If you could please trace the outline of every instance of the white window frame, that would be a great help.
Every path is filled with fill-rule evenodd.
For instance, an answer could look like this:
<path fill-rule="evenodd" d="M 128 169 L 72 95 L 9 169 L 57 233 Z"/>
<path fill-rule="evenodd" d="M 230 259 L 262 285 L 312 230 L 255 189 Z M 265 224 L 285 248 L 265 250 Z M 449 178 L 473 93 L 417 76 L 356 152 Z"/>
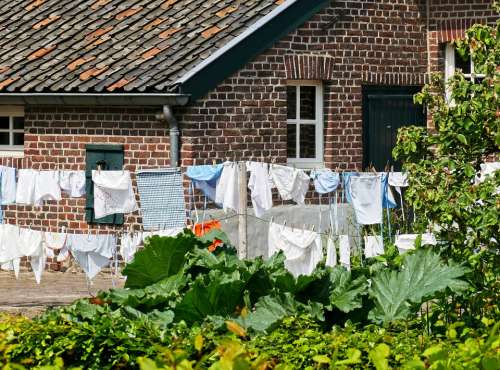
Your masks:
<path fill-rule="evenodd" d="M 315 147 L 316 158 L 302 158 L 298 157 L 294 158 L 287 158 L 287 164 L 302 168 L 324 167 L 324 161 L 323 144 L 324 138 L 324 125 L 323 102 L 324 97 L 323 92 L 323 87 L 321 81 L 301 80 L 295 80 L 291 81 L 287 81 L 287 86 L 296 86 L 296 110 L 295 119 L 287 119 L 287 130 L 289 124 L 294 124 L 296 128 L 296 156 L 300 155 L 300 124 L 311 125 L 315 125 Z M 316 104 L 315 109 L 315 119 L 300 119 L 300 86 L 312 86 L 316 88 L 316 93 L 315 100 Z"/>
<path fill-rule="evenodd" d="M 456 71 L 455 50 L 456 49 L 453 43 L 447 43 L 445 47 L 445 79 L 446 85 L 450 78 L 454 75 Z M 474 64 L 472 58 L 470 60 L 470 67 L 471 73 L 465 74 L 464 75 L 465 78 L 470 80 L 474 83 L 476 78 L 483 78 L 486 76 L 483 74 L 478 74 L 474 73 L 475 69 Z M 451 92 L 447 86 L 446 89 L 446 100 L 451 104 Z"/>
<path fill-rule="evenodd" d="M 0 106 L 0 116 L 6 117 L 5 116 L 9 117 L 9 129 L 4 129 L 0 128 L 0 132 L 9 132 L 9 145 L 0 145 L 0 157 L 22 157 L 24 154 L 24 145 L 13 145 L 14 133 L 25 133 L 24 127 L 22 130 L 18 129 L 14 129 L 14 117 L 24 117 L 24 107 L 20 106 Z"/>

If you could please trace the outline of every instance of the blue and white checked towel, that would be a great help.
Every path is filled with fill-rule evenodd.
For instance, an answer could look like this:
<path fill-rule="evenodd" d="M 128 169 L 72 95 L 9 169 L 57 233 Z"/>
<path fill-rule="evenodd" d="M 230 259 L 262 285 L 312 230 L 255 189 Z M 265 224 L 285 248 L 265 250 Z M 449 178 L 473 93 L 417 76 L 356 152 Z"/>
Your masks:
<path fill-rule="evenodd" d="M 182 178 L 181 172 L 179 168 L 167 168 L 163 169 L 145 170 L 137 172 L 137 183 L 141 206 L 141 210 L 143 217 L 143 224 L 144 230 L 149 230 L 161 228 L 167 228 L 184 227 L 186 224 L 186 211 Z"/>

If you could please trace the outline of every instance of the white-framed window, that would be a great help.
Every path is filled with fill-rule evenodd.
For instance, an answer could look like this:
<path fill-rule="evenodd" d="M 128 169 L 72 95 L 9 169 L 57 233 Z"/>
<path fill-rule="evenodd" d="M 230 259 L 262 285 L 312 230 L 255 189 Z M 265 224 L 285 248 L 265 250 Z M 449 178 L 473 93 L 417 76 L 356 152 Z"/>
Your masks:
<path fill-rule="evenodd" d="M 8 106 L 4 107 L 0 106 L 0 156 L 13 155 L 19 155 L 23 153 L 24 149 L 24 111 L 23 107 L 18 107 Z"/>
<path fill-rule="evenodd" d="M 304 168 L 322 166 L 323 164 L 323 91 L 321 82 L 309 81 L 289 81 L 287 84 L 287 153 L 288 163 Z"/>
<path fill-rule="evenodd" d="M 464 77 L 474 83 L 479 82 L 484 78 L 484 74 L 476 73 L 473 61 L 470 57 L 464 60 L 457 51 L 455 47 L 452 43 L 448 43 L 445 47 L 445 80 L 446 82 L 454 75 L 457 70 L 461 70 L 464 75 Z M 450 101 L 450 92 L 447 88 L 447 92 L 446 92 L 448 101 Z"/>

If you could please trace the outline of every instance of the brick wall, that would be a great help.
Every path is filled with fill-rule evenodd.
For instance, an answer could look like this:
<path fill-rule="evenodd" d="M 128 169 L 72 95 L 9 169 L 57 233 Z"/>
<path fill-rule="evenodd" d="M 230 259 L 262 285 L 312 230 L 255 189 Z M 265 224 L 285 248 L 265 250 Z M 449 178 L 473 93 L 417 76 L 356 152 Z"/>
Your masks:
<path fill-rule="evenodd" d="M 13 165 L 18 168 L 77 170 L 85 170 L 86 144 L 124 144 L 124 169 L 134 172 L 136 169 L 169 165 L 169 138 L 165 123 L 159 122 L 154 116 L 160 109 L 104 108 L 41 107 L 28 107 L 25 112 L 25 155 L 23 159 L 13 159 L 1 158 L 0 163 L 6 165 Z M 6 222 L 55 232 L 65 225 L 70 232 L 106 232 L 110 230 L 119 231 L 122 227 L 88 225 L 85 220 L 85 198 L 68 198 L 65 194 L 60 202 L 50 201 L 41 207 L 11 205 L 7 207 L 4 214 Z M 141 221 L 138 212 L 126 216 L 125 223 L 136 227 Z"/>

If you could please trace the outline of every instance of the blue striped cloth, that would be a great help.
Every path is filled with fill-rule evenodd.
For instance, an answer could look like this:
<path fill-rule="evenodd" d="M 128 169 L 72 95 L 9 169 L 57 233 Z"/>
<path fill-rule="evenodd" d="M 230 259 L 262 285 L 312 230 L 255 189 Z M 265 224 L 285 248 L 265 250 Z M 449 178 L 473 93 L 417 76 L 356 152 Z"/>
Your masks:
<path fill-rule="evenodd" d="M 141 210 L 143 217 L 143 224 L 144 230 L 149 230 L 161 228 L 167 228 L 184 227 L 186 224 L 186 210 L 181 170 L 177 168 L 164 168 L 166 169 L 145 170 L 137 172 L 137 183 L 141 206 Z"/>

